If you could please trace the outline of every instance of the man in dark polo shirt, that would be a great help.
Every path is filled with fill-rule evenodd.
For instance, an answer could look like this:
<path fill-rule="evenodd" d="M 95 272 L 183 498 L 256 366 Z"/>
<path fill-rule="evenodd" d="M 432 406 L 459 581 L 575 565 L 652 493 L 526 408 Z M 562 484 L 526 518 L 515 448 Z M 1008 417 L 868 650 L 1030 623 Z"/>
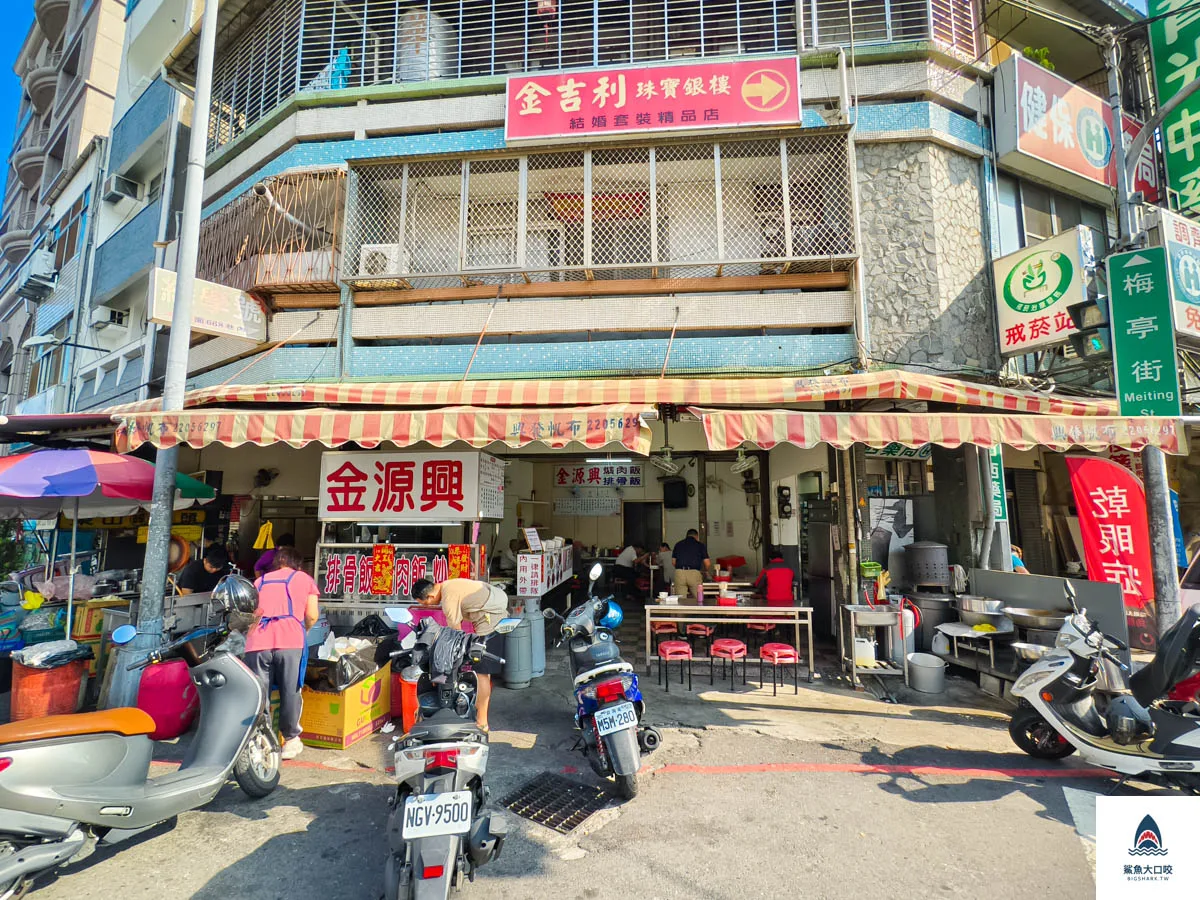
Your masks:
<path fill-rule="evenodd" d="M 674 593 L 680 597 L 695 596 L 706 572 L 711 568 L 711 562 L 706 545 L 698 541 L 698 530 L 689 529 L 684 540 L 677 543 L 672 551 L 672 563 L 675 567 L 674 586 Z"/>

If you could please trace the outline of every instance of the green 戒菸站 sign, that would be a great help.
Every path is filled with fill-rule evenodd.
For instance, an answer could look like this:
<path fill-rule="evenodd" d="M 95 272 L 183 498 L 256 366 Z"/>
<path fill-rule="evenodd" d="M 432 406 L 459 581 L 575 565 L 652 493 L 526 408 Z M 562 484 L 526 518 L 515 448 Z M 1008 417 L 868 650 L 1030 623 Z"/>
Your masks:
<path fill-rule="evenodd" d="M 1163 105 L 1200 75 L 1200 7 L 1195 0 L 1148 0 L 1149 34 L 1159 106 Z M 1178 206 L 1181 210 L 1200 209 L 1200 91 L 1189 98 L 1164 121 L 1162 128 L 1163 146 L 1170 190 L 1178 194 Z"/>
<path fill-rule="evenodd" d="M 1151 247 L 1140 250 L 1114 254 L 1107 258 L 1114 374 L 1121 416 L 1181 416 L 1181 401 L 1176 358 L 1176 348 L 1166 252 L 1163 247 Z"/>

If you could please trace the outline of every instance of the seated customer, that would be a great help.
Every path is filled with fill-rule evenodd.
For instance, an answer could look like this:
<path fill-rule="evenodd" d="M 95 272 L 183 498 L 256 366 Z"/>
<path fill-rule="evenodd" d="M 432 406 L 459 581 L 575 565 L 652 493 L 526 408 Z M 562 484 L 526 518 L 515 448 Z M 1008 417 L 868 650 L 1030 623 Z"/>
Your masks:
<path fill-rule="evenodd" d="M 768 555 L 770 560 L 763 569 L 754 584 L 754 588 L 763 596 L 768 606 L 790 606 L 794 604 L 794 589 L 795 573 L 783 560 L 781 551 L 773 547 Z"/>

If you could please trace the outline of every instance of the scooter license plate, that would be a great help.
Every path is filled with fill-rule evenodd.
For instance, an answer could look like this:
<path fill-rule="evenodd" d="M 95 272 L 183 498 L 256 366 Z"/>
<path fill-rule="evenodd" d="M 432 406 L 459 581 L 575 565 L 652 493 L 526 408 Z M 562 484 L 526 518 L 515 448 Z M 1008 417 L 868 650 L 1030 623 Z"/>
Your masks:
<path fill-rule="evenodd" d="M 636 712 L 633 703 L 624 702 L 610 707 L 597 710 L 595 714 L 595 721 L 598 734 L 604 736 L 631 726 L 636 726 L 637 722 Z"/>
<path fill-rule="evenodd" d="M 402 836 L 405 840 L 465 833 L 469 830 L 472 816 L 472 796 L 470 791 L 456 791 L 447 793 L 409 796 L 405 801 Z"/>

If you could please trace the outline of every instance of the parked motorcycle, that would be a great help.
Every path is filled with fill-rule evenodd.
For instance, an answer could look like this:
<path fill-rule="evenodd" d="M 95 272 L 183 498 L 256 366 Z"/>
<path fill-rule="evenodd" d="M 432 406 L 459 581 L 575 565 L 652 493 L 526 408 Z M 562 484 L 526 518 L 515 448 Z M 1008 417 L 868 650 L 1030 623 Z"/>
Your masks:
<path fill-rule="evenodd" d="M 593 597 L 596 582 L 601 577 L 602 568 L 597 562 L 589 572 L 588 600 L 571 610 L 565 617 L 550 608 L 543 612 L 545 619 L 562 621 L 560 645 L 567 641 L 576 706 L 575 723 L 581 731 L 580 748 L 594 771 L 603 778 L 613 777 L 622 798 L 631 799 L 638 793 L 637 773 L 640 767 L 640 754 L 653 752 L 661 744 L 661 734 L 657 729 L 642 724 L 646 708 L 633 666 L 623 660 L 613 634 L 623 619 L 622 609 L 610 598 Z"/>
<path fill-rule="evenodd" d="M 1062 759 L 1077 751 L 1090 764 L 1115 771 L 1122 781 L 1136 777 L 1200 793 L 1200 709 L 1194 701 L 1168 700 L 1170 690 L 1200 668 L 1200 603 L 1192 607 L 1161 637 L 1154 661 L 1127 680 L 1131 693 L 1110 694 L 1105 705 L 1097 704 L 1102 660 L 1128 671 L 1115 652 L 1128 650 L 1123 641 L 1103 634 L 1076 604 L 1073 586 L 1066 581 L 1065 592 L 1074 612 L 1059 630 L 1055 649 L 1030 666 L 1017 680 L 1012 691 L 1022 702 L 1010 723 L 1010 736 L 1025 753 L 1040 759 Z"/>
<path fill-rule="evenodd" d="M 40 873 L 88 857 L 98 843 L 115 844 L 213 799 L 232 773 L 242 790 L 255 799 L 271 794 L 280 779 L 281 747 L 267 711 L 266 696 L 258 680 L 240 659 L 219 649 L 229 634 L 230 613 L 254 613 L 258 595 L 248 583 L 226 586 L 224 579 L 212 596 L 225 607 L 221 626 L 197 628 L 151 652 L 145 660 L 126 667 L 132 671 L 179 657 L 187 662 L 200 699 L 199 727 L 177 772 L 149 778 L 155 721 L 142 709 L 126 708 L 26 720 L 0 726 L 0 900 L 23 896 Z M 126 645 L 138 635 L 135 626 L 123 625 L 113 632 L 112 643 Z"/>
<path fill-rule="evenodd" d="M 483 640 L 426 619 L 400 642 L 400 648 L 390 655 L 408 662 L 402 677 L 418 684 L 419 713 L 413 728 L 392 743 L 397 791 L 389 800 L 388 839 L 391 851 L 385 867 L 385 900 L 442 900 L 475 876 L 476 869 L 500 855 L 508 827 L 501 814 L 483 812 L 490 794 L 484 782 L 489 752 L 488 737 L 474 722 L 477 682 L 472 667 L 487 658 L 502 664 L 504 660 L 486 651 Z M 391 608 L 385 612 L 396 624 L 410 624 L 413 618 L 406 608 Z M 506 634 L 519 626 L 521 619 L 507 617 L 499 622 L 495 631 Z"/>

